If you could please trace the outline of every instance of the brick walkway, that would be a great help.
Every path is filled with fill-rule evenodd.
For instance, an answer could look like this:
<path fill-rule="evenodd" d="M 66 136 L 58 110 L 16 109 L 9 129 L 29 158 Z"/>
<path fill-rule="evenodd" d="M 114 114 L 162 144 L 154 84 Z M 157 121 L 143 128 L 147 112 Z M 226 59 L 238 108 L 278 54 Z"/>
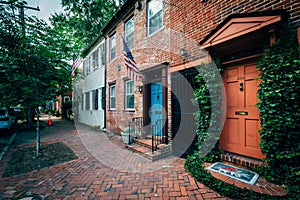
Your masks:
<path fill-rule="evenodd" d="M 58 141 L 62 141 L 72 149 L 76 154 L 80 157 L 76 160 L 29 173 L 6 178 L 0 178 L 0 199 L 13 198 L 18 198 L 25 195 L 29 196 L 38 195 L 47 199 L 226 199 L 197 181 L 183 168 L 183 159 L 169 160 L 165 163 L 157 163 L 159 170 L 153 170 L 155 164 L 143 171 L 148 165 L 147 161 L 137 155 L 128 152 L 120 141 L 120 137 L 112 135 L 108 137 L 104 134 L 84 126 L 77 127 L 77 131 L 71 122 L 60 120 L 54 120 L 54 126 L 41 130 L 41 143 L 53 143 Z M 35 134 L 31 132 L 25 133 L 18 133 L 12 146 L 0 162 L 0 172 L 1 176 L 13 152 L 18 148 L 34 145 Z M 115 155 L 112 157 L 103 159 L 104 155 Z"/>

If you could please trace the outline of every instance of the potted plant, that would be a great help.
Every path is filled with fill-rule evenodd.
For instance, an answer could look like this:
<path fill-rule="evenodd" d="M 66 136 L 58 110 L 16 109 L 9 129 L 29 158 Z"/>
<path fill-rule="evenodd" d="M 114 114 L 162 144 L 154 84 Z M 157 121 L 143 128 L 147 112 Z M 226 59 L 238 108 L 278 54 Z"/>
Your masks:
<path fill-rule="evenodd" d="M 134 132 L 135 132 L 133 128 L 126 127 L 122 132 L 121 130 L 121 135 L 124 143 L 127 144 L 129 144 L 133 142 Z"/>

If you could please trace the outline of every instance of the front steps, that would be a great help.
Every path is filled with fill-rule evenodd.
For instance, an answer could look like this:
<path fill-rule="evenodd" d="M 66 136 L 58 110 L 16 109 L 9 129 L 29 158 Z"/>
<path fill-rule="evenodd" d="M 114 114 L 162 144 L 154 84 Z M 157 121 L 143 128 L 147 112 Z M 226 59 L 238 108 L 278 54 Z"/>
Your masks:
<path fill-rule="evenodd" d="M 172 151 L 171 144 L 162 144 L 158 145 L 157 150 L 152 153 L 152 140 L 150 139 L 134 139 L 134 143 L 130 144 L 131 145 L 126 145 L 126 149 L 127 148 L 132 151 L 139 154 L 148 159 L 152 161 L 156 161 L 160 159 L 165 158 L 171 155 L 172 153 Z"/>

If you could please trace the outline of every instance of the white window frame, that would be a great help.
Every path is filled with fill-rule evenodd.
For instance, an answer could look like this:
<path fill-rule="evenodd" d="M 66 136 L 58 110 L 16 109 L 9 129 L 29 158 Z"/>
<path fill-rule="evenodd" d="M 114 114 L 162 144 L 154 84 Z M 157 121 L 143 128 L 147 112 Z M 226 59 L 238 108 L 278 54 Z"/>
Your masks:
<path fill-rule="evenodd" d="M 129 18 L 130 19 L 126 21 L 124 27 L 125 31 L 124 29 L 125 35 L 125 40 L 128 47 L 131 48 L 134 46 L 134 16 L 133 16 Z M 130 23 L 132 23 L 132 27 L 130 27 Z"/>
<path fill-rule="evenodd" d="M 116 110 L 116 85 L 114 84 L 113 84 L 109 86 L 109 109 L 112 110 Z M 113 98 L 115 99 L 114 102 L 114 107 L 112 107 L 112 98 Z M 113 93 L 112 88 L 114 88 L 114 92 Z"/>
<path fill-rule="evenodd" d="M 116 33 L 114 33 L 114 35 L 113 33 L 109 39 L 109 49 L 110 61 L 112 61 L 115 57 L 116 59 Z"/>
<path fill-rule="evenodd" d="M 153 34 L 157 32 L 163 28 L 163 1 L 161 0 L 152 0 L 147 2 L 147 34 L 148 36 Z M 150 26 L 150 20 L 157 16 L 158 14 L 161 15 L 161 26 L 156 29 L 157 30 L 151 31 L 150 32 L 151 27 Z M 153 5 L 154 7 L 156 3 L 158 7 L 162 7 L 161 8 L 160 10 L 155 10 L 153 14 L 152 15 L 151 17 L 150 14 L 150 9 Z M 161 5 L 158 5 L 158 3 L 161 3 Z"/>
<path fill-rule="evenodd" d="M 105 45 L 105 41 L 102 41 L 99 46 L 99 67 L 105 67 L 105 50 L 106 52 Z"/>
<path fill-rule="evenodd" d="M 102 88 L 100 88 L 102 87 L 98 88 L 98 110 L 103 110 L 102 105 Z"/>
<path fill-rule="evenodd" d="M 124 100 L 125 104 L 125 110 L 134 110 L 134 82 L 135 81 L 129 80 L 125 82 L 125 102 Z M 131 96 L 133 97 L 133 105 L 132 105 L 133 107 L 129 107 L 128 101 L 128 97 Z M 132 88 L 127 87 L 129 86 Z"/>

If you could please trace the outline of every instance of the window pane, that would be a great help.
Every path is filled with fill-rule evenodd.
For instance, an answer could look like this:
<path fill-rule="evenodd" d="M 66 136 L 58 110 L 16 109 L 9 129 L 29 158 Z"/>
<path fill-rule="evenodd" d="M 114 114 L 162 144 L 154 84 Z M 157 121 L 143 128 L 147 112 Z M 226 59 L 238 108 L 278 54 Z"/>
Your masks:
<path fill-rule="evenodd" d="M 162 11 L 163 5 L 162 1 L 154 0 L 153 0 L 148 3 L 148 34 L 151 34 L 155 32 L 161 28 L 162 28 Z"/>
<path fill-rule="evenodd" d="M 125 85 L 126 85 L 125 92 L 126 90 L 125 104 L 125 108 L 128 109 L 133 109 L 134 107 L 134 81 L 127 81 Z"/>
<path fill-rule="evenodd" d="M 149 2 L 148 5 L 148 14 L 150 18 L 154 15 L 161 10 L 162 10 L 163 5 L 162 1 L 157 0 L 153 0 Z"/>
<path fill-rule="evenodd" d="M 116 54 L 116 38 L 115 34 L 111 36 L 110 41 L 110 60 L 114 59 Z"/>
<path fill-rule="evenodd" d="M 125 108 L 128 108 L 133 109 L 134 107 L 134 95 L 132 94 L 133 95 L 129 95 L 125 98 L 128 98 L 126 99 L 127 101 L 127 107 Z"/>
<path fill-rule="evenodd" d="M 162 26 L 162 17 L 161 13 L 163 12 L 160 12 L 158 13 L 151 18 L 150 17 L 149 26 L 149 34 L 151 34 L 155 32 L 161 28 Z"/>
<path fill-rule="evenodd" d="M 111 109 L 115 109 L 116 108 L 116 104 L 115 91 L 115 85 L 111 85 L 113 86 L 110 86 L 110 107 Z"/>
<path fill-rule="evenodd" d="M 125 40 L 127 44 L 127 45 L 129 48 L 134 46 L 134 17 L 133 17 L 125 23 Z"/>

